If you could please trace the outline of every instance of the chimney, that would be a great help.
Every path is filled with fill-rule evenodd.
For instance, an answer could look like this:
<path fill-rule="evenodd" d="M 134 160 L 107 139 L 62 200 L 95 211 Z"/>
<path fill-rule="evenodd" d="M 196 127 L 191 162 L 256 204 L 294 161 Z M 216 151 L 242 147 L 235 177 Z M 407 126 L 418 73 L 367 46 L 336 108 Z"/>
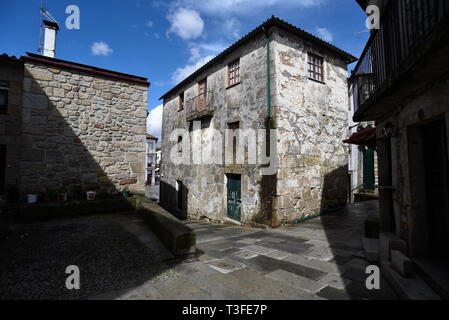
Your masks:
<path fill-rule="evenodd" d="M 57 23 L 45 20 L 43 22 L 45 26 L 44 45 L 44 51 L 43 56 L 54 58 L 55 57 L 56 45 L 56 35 L 58 30 L 59 32 L 59 27 Z"/>

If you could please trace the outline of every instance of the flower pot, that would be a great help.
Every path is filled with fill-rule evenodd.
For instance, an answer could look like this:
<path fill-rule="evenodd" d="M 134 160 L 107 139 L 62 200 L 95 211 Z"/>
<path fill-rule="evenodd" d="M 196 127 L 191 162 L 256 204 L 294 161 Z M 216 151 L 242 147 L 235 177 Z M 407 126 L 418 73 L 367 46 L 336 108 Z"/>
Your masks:
<path fill-rule="evenodd" d="M 94 191 L 88 191 L 86 192 L 87 200 L 90 201 L 95 200 L 95 198 L 96 192 Z"/>
<path fill-rule="evenodd" d="M 59 200 L 62 201 L 67 201 L 67 193 L 60 193 L 59 196 Z"/>
<path fill-rule="evenodd" d="M 27 202 L 30 203 L 36 203 L 37 201 L 37 195 L 35 194 L 28 194 L 27 197 Z"/>

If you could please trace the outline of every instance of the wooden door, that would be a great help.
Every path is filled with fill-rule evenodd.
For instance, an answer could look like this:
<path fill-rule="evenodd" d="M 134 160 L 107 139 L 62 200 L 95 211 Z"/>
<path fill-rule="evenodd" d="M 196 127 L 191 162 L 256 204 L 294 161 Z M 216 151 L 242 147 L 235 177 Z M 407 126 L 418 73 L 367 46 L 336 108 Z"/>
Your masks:
<path fill-rule="evenodd" d="M 227 177 L 227 216 L 232 219 L 237 221 L 241 221 L 241 175 L 229 174 Z"/>

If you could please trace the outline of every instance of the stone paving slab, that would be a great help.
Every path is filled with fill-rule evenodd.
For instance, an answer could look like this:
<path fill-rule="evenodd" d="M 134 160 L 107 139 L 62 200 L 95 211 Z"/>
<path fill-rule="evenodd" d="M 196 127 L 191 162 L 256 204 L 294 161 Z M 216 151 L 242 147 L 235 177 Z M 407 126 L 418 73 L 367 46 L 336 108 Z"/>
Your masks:
<path fill-rule="evenodd" d="M 351 280 L 344 278 L 344 277 L 333 274 L 328 274 L 318 281 L 320 282 L 337 289 L 343 290 L 347 285 L 351 283 Z"/>
<path fill-rule="evenodd" d="M 278 280 L 288 283 L 291 286 L 313 294 L 323 289 L 327 284 L 309 279 L 283 270 L 277 270 L 267 275 L 267 276 L 272 278 Z"/>
<path fill-rule="evenodd" d="M 225 259 L 223 260 L 219 260 L 209 263 L 208 265 L 212 268 L 224 274 L 244 268 L 246 265 L 237 261 L 233 261 L 230 259 Z"/>

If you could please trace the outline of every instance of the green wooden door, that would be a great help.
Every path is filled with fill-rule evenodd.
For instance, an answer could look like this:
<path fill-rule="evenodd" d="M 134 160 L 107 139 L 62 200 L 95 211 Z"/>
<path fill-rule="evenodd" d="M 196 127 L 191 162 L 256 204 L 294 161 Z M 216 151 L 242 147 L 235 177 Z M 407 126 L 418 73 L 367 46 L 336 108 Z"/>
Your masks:
<path fill-rule="evenodd" d="M 374 170 L 374 150 L 370 149 L 366 149 L 363 153 L 363 188 L 366 190 L 374 190 L 375 179 Z"/>
<path fill-rule="evenodd" d="M 227 175 L 227 216 L 232 219 L 237 221 L 241 221 L 241 176 L 239 175 L 229 174 L 231 175 Z"/>

